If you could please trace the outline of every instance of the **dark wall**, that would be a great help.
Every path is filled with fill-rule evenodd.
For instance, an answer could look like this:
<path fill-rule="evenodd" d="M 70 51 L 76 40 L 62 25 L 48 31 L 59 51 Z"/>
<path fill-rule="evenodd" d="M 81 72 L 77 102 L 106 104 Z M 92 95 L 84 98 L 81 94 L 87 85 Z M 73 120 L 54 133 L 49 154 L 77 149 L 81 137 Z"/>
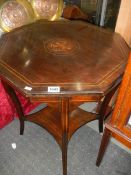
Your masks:
<path fill-rule="evenodd" d="M 81 0 L 64 0 L 64 2 L 68 5 L 74 4 L 79 6 L 79 8 L 81 4 Z"/>

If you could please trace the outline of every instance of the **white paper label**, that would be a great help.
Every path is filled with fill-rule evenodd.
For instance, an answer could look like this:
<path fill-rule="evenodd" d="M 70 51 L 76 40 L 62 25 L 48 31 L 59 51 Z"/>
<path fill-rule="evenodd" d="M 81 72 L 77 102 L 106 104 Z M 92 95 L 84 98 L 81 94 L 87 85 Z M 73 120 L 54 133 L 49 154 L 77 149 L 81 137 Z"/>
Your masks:
<path fill-rule="evenodd" d="M 48 92 L 50 92 L 55 93 L 60 92 L 60 87 L 58 86 L 49 86 L 48 88 Z"/>
<path fill-rule="evenodd" d="M 32 87 L 26 86 L 25 85 L 24 89 L 30 91 L 32 90 Z"/>

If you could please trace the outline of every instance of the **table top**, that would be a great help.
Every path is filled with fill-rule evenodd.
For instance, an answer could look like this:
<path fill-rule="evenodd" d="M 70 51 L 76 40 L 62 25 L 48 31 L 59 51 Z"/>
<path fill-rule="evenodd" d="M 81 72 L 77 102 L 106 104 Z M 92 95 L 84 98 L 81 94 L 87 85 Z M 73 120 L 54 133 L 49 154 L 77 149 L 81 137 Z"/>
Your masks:
<path fill-rule="evenodd" d="M 129 48 L 122 37 L 118 34 L 100 28 L 81 21 L 59 21 L 51 22 L 40 20 L 40 21 L 24 26 L 9 33 L 4 35 L 0 40 L 0 75 L 8 81 L 12 85 L 28 96 L 37 96 L 59 94 L 87 94 L 98 93 L 102 94 L 106 93 L 123 73 L 127 60 L 129 52 Z"/>

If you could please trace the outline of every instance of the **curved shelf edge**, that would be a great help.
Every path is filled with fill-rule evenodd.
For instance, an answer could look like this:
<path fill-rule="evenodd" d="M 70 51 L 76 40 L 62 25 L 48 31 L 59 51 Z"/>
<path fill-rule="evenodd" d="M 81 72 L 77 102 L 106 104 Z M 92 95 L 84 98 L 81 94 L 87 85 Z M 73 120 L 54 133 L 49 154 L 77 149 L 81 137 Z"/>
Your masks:
<path fill-rule="evenodd" d="M 77 108 L 77 109 L 73 111 L 70 115 L 69 125 L 69 129 L 68 140 L 70 140 L 72 136 L 75 132 L 77 130 L 81 127 L 89 122 L 93 121 L 94 120 L 98 119 L 98 118 L 97 114 L 85 111 L 83 109 Z"/>

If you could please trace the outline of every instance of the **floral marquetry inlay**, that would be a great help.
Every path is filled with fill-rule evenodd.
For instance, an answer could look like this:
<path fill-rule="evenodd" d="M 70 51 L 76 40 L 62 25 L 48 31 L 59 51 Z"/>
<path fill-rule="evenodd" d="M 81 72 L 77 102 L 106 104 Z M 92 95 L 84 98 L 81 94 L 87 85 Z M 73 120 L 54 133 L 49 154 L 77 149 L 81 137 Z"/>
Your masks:
<path fill-rule="evenodd" d="M 49 41 L 45 42 L 45 48 L 49 51 L 47 52 L 53 53 L 59 55 L 66 55 L 73 54 L 78 50 L 79 50 L 80 47 L 78 42 L 74 40 L 67 38 L 54 38 L 56 39 L 47 40 Z"/>

